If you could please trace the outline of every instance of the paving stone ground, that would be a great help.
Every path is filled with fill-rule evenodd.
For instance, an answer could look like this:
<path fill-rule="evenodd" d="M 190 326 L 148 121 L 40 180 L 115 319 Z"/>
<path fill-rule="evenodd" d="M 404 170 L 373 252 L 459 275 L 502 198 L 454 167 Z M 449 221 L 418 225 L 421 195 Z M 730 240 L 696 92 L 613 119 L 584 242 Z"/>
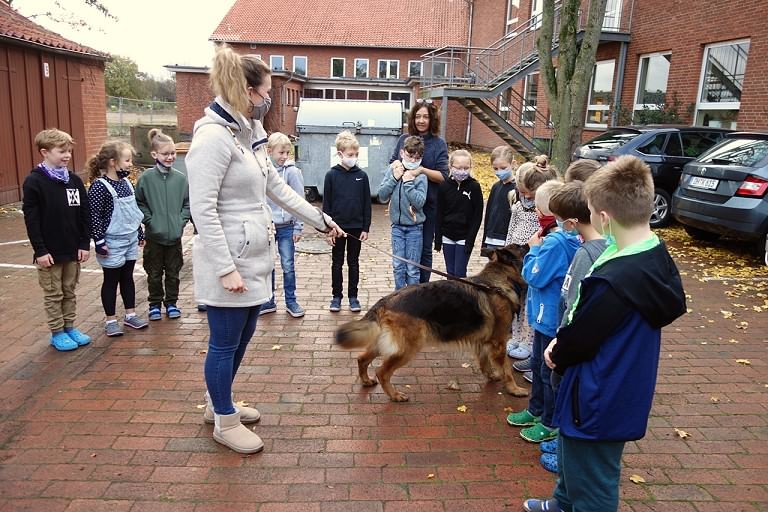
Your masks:
<path fill-rule="evenodd" d="M 538 465 L 538 446 L 526 443 L 504 422 L 506 407 L 523 408 L 527 402 L 500 393 L 499 384 L 486 384 L 467 354 L 427 350 L 395 375 L 394 381 L 412 395 L 410 403 L 392 404 L 379 388 L 363 389 L 356 379 L 355 355 L 332 346 L 332 333 L 340 323 L 360 316 L 345 310 L 335 315 L 326 310 L 330 295 L 330 255 L 302 254 L 297 257 L 298 297 L 308 314 L 295 320 L 283 310 L 261 318 L 235 386 L 237 398 L 258 406 L 264 418 L 254 430 L 266 440 L 263 454 L 239 456 L 215 443 L 202 419 L 203 363 L 207 337 L 206 317 L 194 310 L 189 252 L 182 275 L 181 320 L 153 322 L 148 329 L 109 339 L 103 335 L 99 289 L 102 274 L 93 259 L 85 265 L 78 291 L 78 324 L 95 339 L 91 346 L 61 354 L 50 348 L 30 247 L 21 242 L 26 238 L 21 215 L 10 213 L 0 220 L 0 511 L 104 511 L 383 512 L 518 511 L 523 498 L 549 496 L 555 479 Z M 665 330 L 657 392 L 646 438 L 626 445 L 621 512 L 745 512 L 768 511 L 768 380 L 767 363 L 768 313 L 752 310 L 764 300 L 747 290 L 733 319 L 720 310 L 735 310 L 727 293 L 732 283 L 696 280 L 699 265 L 681 262 L 692 311 Z M 366 246 L 361 255 L 361 299 L 365 309 L 394 288 L 388 258 Z M 388 249 L 389 230 L 384 207 L 374 206 L 373 244 Z M 139 311 L 146 312 L 146 283 L 139 266 L 136 277 Z M 469 271 L 478 271 L 483 262 L 475 255 Z M 458 381 L 460 391 L 445 389 L 450 380 Z M 631 475 L 643 476 L 645 484 L 630 483 Z M 749 322 L 746 330 L 738 328 L 738 321 Z M 691 434 L 683 440 L 674 429 Z"/>

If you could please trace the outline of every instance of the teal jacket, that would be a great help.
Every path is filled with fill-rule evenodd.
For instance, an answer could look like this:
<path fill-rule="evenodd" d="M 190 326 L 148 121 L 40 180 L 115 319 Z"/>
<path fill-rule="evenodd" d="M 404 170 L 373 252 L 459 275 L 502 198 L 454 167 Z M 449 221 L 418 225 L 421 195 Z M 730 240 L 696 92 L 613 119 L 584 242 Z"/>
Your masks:
<path fill-rule="evenodd" d="M 145 228 L 145 238 L 161 245 L 174 245 L 181 240 L 184 227 L 191 217 L 190 212 L 188 182 L 186 176 L 175 168 L 171 168 L 168 172 L 162 171 L 156 166 L 144 171 L 139 178 L 135 191 L 137 203 L 144 215 L 143 221 Z"/>

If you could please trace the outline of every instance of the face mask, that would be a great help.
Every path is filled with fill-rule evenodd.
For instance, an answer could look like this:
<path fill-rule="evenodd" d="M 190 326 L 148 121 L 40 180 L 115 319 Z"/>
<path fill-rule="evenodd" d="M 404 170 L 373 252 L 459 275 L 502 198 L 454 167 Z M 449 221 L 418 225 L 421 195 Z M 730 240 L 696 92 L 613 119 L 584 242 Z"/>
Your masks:
<path fill-rule="evenodd" d="M 265 97 L 263 102 L 259 105 L 254 104 L 249 98 L 251 105 L 251 118 L 259 121 L 263 120 L 270 108 L 272 102 L 271 98 L 269 96 Z"/>
<path fill-rule="evenodd" d="M 406 170 L 414 170 L 418 168 L 421 164 L 422 160 L 421 159 L 414 162 L 408 162 L 404 160 L 402 160 L 402 164 Z"/>
<path fill-rule="evenodd" d="M 495 171 L 495 174 L 497 178 L 501 181 L 505 181 L 511 176 L 512 172 L 511 168 L 506 168 L 506 169 Z"/>
<path fill-rule="evenodd" d="M 356 164 L 357 162 L 357 158 L 353 157 L 347 158 L 340 154 L 341 161 L 344 166 L 349 169 L 353 168 Z"/>
<path fill-rule="evenodd" d="M 565 228 L 565 221 L 562 221 L 558 219 L 556 219 L 557 226 L 559 227 L 562 232 L 571 236 L 577 236 L 579 232 L 575 229 L 567 230 Z"/>
<path fill-rule="evenodd" d="M 608 222 L 608 228 L 606 233 L 605 226 L 601 223 L 601 227 L 603 236 L 606 241 L 607 245 L 615 245 L 616 241 L 614 236 L 612 232 L 611 220 L 609 217 Z"/>
<path fill-rule="evenodd" d="M 451 175 L 453 179 L 457 182 L 462 182 L 468 178 L 470 174 L 469 170 L 464 170 L 452 169 L 451 171 Z"/>
<path fill-rule="evenodd" d="M 535 200 L 523 197 L 521 197 L 520 200 L 522 204 L 522 206 L 526 209 L 530 209 L 534 208 L 535 204 Z"/>
<path fill-rule="evenodd" d="M 543 216 L 539 217 L 539 224 L 542 230 L 545 230 L 552 227 L 553 224 L 556 224 L 556 218 L 552 215 L 546 215 L 548 216 Z"/>

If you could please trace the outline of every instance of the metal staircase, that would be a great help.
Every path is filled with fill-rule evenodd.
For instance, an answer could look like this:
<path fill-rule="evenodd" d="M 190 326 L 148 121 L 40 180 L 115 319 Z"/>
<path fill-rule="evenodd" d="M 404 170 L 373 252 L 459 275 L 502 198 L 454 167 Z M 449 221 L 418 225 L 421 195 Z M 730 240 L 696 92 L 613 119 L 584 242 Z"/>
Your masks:
<path fill-rule="evenodd" d="M 550 138 L 551 126 L 548 116 L 526 106 L 526 98 L 512 87 L 518 82 L 538 69 L 540 64 L 536 44 L 541 24 L 541 14 L 526 21 L 488 47 L 444 47 L 422 55 L 424 75 L 421 81 L 422 94 L 426 97 L 454 100 L 460 103 L 471 113 L 516 150 L 527 157 L 545 151 L 547 147 L 536 147 L 534 139 Z M 633 0 L 609 0 L 600 41 L 629 41 L 630 24 Z M 552 50 L 555 55 L 559 49 L 560 5 L 556 5 L 555 11 Z M 582 38 L 586 24 L 587 10 L 583 10 L 580 14 L 577 31 L 577 39 Z"/>

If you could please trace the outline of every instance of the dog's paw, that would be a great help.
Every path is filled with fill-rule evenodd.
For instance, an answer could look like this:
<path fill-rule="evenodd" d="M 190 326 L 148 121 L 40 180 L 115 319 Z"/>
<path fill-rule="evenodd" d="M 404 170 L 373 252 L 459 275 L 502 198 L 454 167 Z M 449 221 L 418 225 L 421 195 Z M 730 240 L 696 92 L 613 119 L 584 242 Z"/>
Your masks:
<path fill-rule="evenodd" d="M 367 387 L 371 387 L 376 386 L 379 382 L 375 379 L 369 378 L 365 379 L 361 379 L 362 385 L 362 386 Z"/>
<path fill-rule="evenodd" d="M 409 400 L 409 397 L 405 394 L 401 392 L 397 391 L 390 397 L 391 401 L 398 402 L 405 402 Z"/>
<path fill-rule="evenodd" d="M 527 389 L 514 385 L 508 386 L 505 387 L 506 392 L 516 397 L 525 397 L 529 395 L 529 391 Z"/>

